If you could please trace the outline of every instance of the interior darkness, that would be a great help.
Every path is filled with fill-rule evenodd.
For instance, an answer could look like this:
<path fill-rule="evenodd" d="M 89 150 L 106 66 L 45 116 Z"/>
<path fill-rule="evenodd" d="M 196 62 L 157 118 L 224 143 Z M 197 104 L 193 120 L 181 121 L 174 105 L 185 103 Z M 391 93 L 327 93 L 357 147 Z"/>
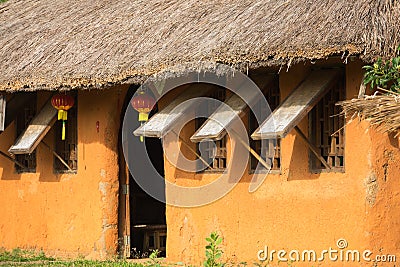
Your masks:
<path fill-rule="evenodd" d="M 165 203 L 158 201 L 146 193 L 136 182 L 130 174 L 129 181 L 129 194 L 131 233 L 131 257 L 145 257 L 149 255 L 149 251 L 144 251 L 144 235 L 149 226 L 155 226 L 166 225 L 165 210 Z M 145 138 L 144 140 L 148 154 L 152 164 L 159 174 L 164 177 L 164 161 L 161 140 L 157 138 Z M 129 151 L 129 155 L 133 155 L 134 166 L 131 171 L 136 175 L 147 176 L 146 169 L 142 167 L 144 166 L 141 159 L 147 155 L 139 155 L 133 151 Z M 135 110 L 132 119 L 137 122 L 136 128 L 140 126 L 140 124 L 137 120 L 138 114 Z M 139 137 L 132 136 L 132 142 L 140 142 Z M 150 117 L 158 111 L 156 106 L 150 114 Z M 165 256 L 165 251 L 161 252 L 160 256 Z M 130 90 L 129 94 L 133 94 L 135 90 Z M 149 243 L 154 242 L 150 237 Z M 132 96 L 126 96 L 130 99 Z"/>
<path fill-rule="evenodd" d="M 144 232 L 141 228 L 136 228 L 133 226 L 144 225 L 166 225 L 165 212 L 165 204 L 153 198 L 141 189 L 132 177 L 130 175 L 130 204 L 131 236 L 131 244 L 132 248 L 136 248 L 136 252 L 143 252 Z M 148 153 L 152 163 L 160 175 L 164 176 L 164 170 L 163 153 L 160 139 L 154 138 L 146 138 L 145 140 Z"/>

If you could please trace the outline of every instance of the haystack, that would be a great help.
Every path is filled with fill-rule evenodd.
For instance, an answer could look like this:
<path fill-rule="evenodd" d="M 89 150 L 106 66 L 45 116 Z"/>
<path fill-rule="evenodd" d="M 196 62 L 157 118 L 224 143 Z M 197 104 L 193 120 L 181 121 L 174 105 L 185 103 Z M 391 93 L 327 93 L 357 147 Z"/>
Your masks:
<path fill-rule="evenodd" d="M 338 103 L 343 109 L 343 113 L 352 118 L 356 117 L 363 120 L 367 120 L 380 131 L 391 133 L 396 133 L 396 136 L 400 134 L 400 94 L 394 92 L 390 93 L 381 94 L 377 92 L 376 94 L 368 96 L 368 95 L 353 99 L 344 101 Z"/>

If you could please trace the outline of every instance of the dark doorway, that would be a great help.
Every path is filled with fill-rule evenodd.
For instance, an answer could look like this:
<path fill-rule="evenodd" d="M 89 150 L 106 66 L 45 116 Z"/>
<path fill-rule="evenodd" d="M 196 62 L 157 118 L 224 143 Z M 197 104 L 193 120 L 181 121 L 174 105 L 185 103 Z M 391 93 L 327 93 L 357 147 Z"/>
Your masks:
<path fill-rule="evenodd" d="M 152 250 L 158 249 L 160 252 L 159 256 L 165 257 L 166 241 L 166 228 L 165 207 L 165 203 L 158 201 L 148 194 L 138 185 L 134 179 L 130 175 L 130 205 L 131 209 L 130 216 L 131 224 L 132 250 L 132 257 L 147 257 Z M 146 138 L 144 141 L 151 161 L 154 167 L 160 175 L 164 177 L 164 165 L 162 144 L 160 139 L 152 138 Z"/>
<path fill-rule="evenodd" d="M 160 252 L 158 256 L 166 256 L 166 232 L 165 203 L 154 198 L 150 195 L 139 185 L 151 180 L 158 176 L 164 177 L 164 160 L 162 144 L 160 139 L 156 138 L 145 138 L 143 142 L 137 137 L 132 134 L 140 125 L 138 118 L 138 112 L 131 107 L 130 101 L 137 89 L 131 86 L 128 91 L 125 101 L 125 108 L 126 112 L 123 119 L 125 127 L 122 131 L 123 138 L 121 147 L 123 147 L 125 163 L 129 167 L 129 171 L 125 177 L 127 178 L 128 190 L 121 188 L 121 192 L 126 194 L 125 202 L 121 197 L 120 202 L 124 205 L 120 205 L 120 219 L 126 223 L 120 223 L 124 228 L 125 235 L 129 236 L 124 243 L 124 253 L 131 258 L 144 258 L 149 256 L 152 251 L 157 249 Z M 164 193 L 163 199 L 165 199 L 165 184 L 162 183 L 160 190 Z M 155 107 L 149 117 L 157 112 L 157 107 Z M 128 254 L 125 250 L 129 250 Z"/>

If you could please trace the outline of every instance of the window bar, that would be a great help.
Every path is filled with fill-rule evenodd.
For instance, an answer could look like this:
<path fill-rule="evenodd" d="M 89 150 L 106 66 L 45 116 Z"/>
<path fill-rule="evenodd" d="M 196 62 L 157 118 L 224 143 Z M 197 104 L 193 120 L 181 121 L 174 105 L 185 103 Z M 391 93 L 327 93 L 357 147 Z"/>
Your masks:
<path fill-rule="evenodd" d="M 8 159 L 17 165 L 21 168 L 23 169 L 27 169 L 27 166 L 24 165 L 15 159 L 11 157 L 5 153 L 1 151 L 0 150 L 0 155 L 1 155 Z"/>
<path fill-rule="evenodd" d="M 61 161 L 60 162 L 70 171 L 74 171 L 73 170 L 64 160 L 60 155 L 53 150 L 52 151 L 51 147 L 42 140 L 41 143 L 50 150 L 57 159 Z"/>
<path fill-rule="evenodd" d="M 301 138 L 306 142 L 310 149 L 314 154 L 321 162 L 326 168 L 331 169 L 330 165 L 329 165 L 323 157 L 318 153 L 318 149 L 313 145 L 299 128 L 300 127 L 296 126 L 294 128 Z"/>

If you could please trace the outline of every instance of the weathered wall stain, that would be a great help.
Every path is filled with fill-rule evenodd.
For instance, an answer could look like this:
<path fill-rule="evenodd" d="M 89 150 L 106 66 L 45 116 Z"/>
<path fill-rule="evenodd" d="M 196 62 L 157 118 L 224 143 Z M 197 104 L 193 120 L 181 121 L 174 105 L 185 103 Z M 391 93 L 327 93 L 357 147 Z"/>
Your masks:
<path fill-rule="evenodd" d="M 375 204 L 377 192 L 378 192 L 378 185 L 377 178 L 375 174 L 376 173 L 370 172 L 372 173 L 369 173 L 365 181 L 366 191 L 366 200 L 368 204 L 372 207 Z"/>

